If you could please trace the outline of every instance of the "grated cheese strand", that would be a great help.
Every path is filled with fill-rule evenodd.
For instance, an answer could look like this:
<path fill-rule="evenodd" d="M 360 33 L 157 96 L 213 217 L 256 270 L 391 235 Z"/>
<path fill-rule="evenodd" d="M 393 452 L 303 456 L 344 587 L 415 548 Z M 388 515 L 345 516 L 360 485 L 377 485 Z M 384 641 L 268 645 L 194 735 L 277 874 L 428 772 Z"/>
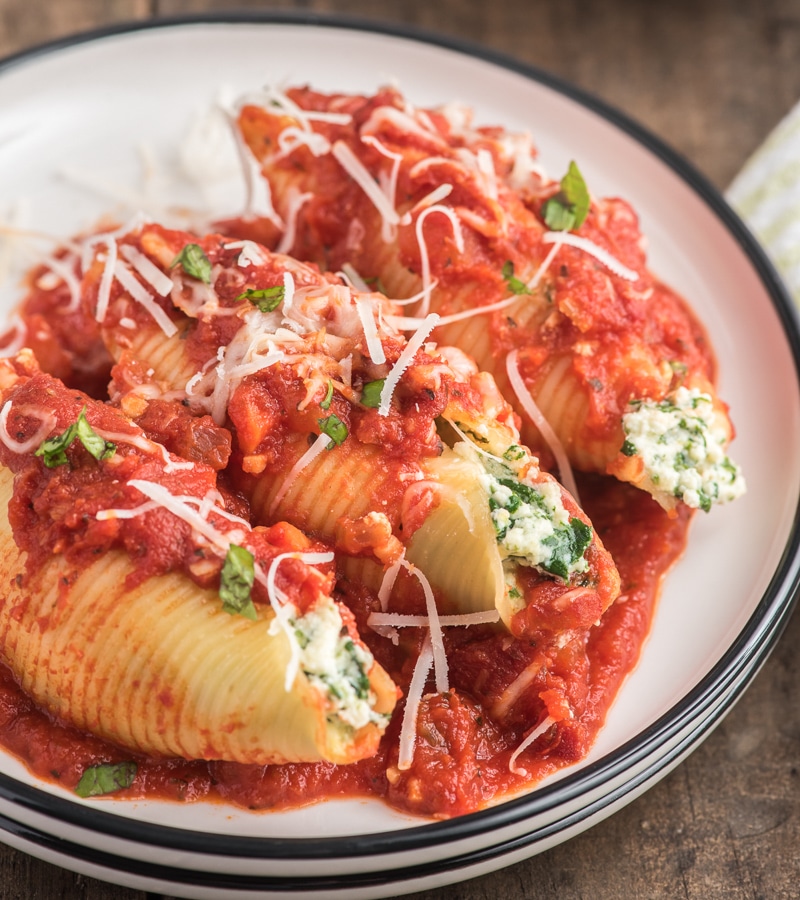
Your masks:
<path fill-rule="evenodd" d="M 244 536 L 243 532 L 236 530 L 224 534 L 210 524 L 204 516 L 190 507 L 185 498 L 173 494 L 165 487 L 157 483 L 140 479 L 132 479 L 127 483 L 185 522 L 204 538 L 224 556 L 228 551 L 231 543 L 241 542 Z"/>
<path fill-rule="evenodd" d="M 640 278 L 639 273 L 626 266 L 606 250 L 587 238 L 568 232 L 545 232 L 542 236 L 543 243 L 560 245 L 564 244 L 583 251 L 594 257 L 604 265 L 614 274 L 624 279 L 634 282 Z"/>
<path fill-rule="evenodd" d="M 400 734 L 399 745 L 398 768 L 402 771 L 408 770 L 412 765 L 416 740 L 417 721 L 419 709 L 428 673 L 433 662 L 433 652 L 430 632 L 425 637 L 419 656 L 415 665 L 408 691 Z"/>
<path fill-rule="evenodd" d="M 509 761 L 508 769 L 511 773 L 523 776 L 528 774 L 527 770 L 521 767 L 517 767 L 516 762 L 521 753 L 533 743 L 553 725 L 557 722 L 549 716 L 526 737 L 513 753 Z"/>
<path fill-rule="evenodd" d="M 368 618 L 367 623 L 371 628 L 396 627 L 428 627 L 430 622 L 429 617 L 408 614 L 381 612 L 372 612 Z M 498 622 L 500 618 L 499 612 L 495 610 L 480 611 L 482 612 L 439 616 L 439 624 L 443 627 L 468 627 L 472 625 L 491 624 Z"/>
<path fill-rule="evenodd" d="M 105 235 L 97 240 L 106 244 L 107 251 L 104 266 L 99 285 L 95 313 L 95 318 L 99 323 L 104 321 L 110 301 L 110 295 L 117 258 L 117 244 L 115 238 L 109 235 Z"/>
<path fill-rule="evenodd" d="M 369 354 L 373 363 L 382 364 L 386 362 L 386 358 L 380 338 L 373 311 L 373 305 L 368 296 L 356 296 L 355 301 L 356 310 L 363 328 Z"/>
<path fill-rule="evenodd" d="M 512 295 L 500 301 L 440 317 L 439 327 L 476 316 L 504 309 L 520 301 L 520 296 Z M 418 317 L 387 315 L 385 319 L 390 326 L 400 331 L 416 329 L 425 321 Z M 435 281 L 431 286 L 432 291 L 435 285 Z"/>
<path fill-rule="evenodd" d="M 165 297 L 172 291 L 173 285 L 172 279 L 153 263 L 151 259 L 131 244 L 124 244 L 119 247 L 120 254 L 132 267 L 160 296 Z"/>
<path fill-rule="evenodd" d="M 275 249 L 275 253 L 287 254 L 295 243 L 297 221 L 298 215 L 303 206 L 315 196 L 312 192 L 301 193 L 292 185 L 287 192 L 287 209 L 284 217 L 285 227 L 280 241 Z"/>
<path fill-rule="evenodd" d="M 343 168 L 364 192 L 375 207 L 382 219 L 382 239 L 386 244 L 394 240 L 395 230 L 400 221 L 399 215 L 380 186 L 374 179 L 369 171 L 354 153 L 350 147 L 342 141 L 336 141 L 332 148 L 332 154 Z"/>
<path fill-rule="evenodd" d="M 415 226 L 415 233 L 420 254 L 423 297 L 417 314 L 421 317 L 425 316 L 430 308 L 430 302 L 433 285 L 431 281 L 429 254 L 423 231 L 424 222 L 430 214 L 437 213 L 443 214 L 450 220 L 452 227 L 457 250 L 461 253 L 465 252 L 464 241 L 459 219 L 454 210 L 440 204 L 434 204 L 427 207 L 418 215 Z"/>
<path fill-rule="evenodd" d="M 396 208 L 396 197 L 397 185 L 401 163 L 403 159 L 403 155 L 397 152 L 391 151 L 377 138 L 373 135 L 368 134 L 361 137 L 362 142 L 372 147 L 378 152 L 386 158 L 392 160 L 392 166 L 388 178 L 383 185 L 383 188 L 389 203 L 392 208 Z"/>
<path fill-rule="evenodd" d="M 323 433 L 317 436 L 316 440 L 296 462 L 290 470 L 270 505 L 270 514 L 273 514 L 301 472 L 313 462 L 331 444 L 332 440 L 328 435 Z"/>
<path fill-rule="evenodd" d="M 410 338 L 385 380 L 381 393 L 378 411 L 381 416 L 387 416 L 389 412 L 392 396 L 404 372 L 411 364 L 416 353 L 439 322 L 439 316 L 433 312 L 427 316 L 422 324 Z"/>
<path fill-rule="evenodd" d="M 401 567 L 402 557 L 394 561 L 384 574 L 380 588 L 379 587 L 378 597 L 381 609 L 385 613 L 388 609 L 388 605 L 389 599 Z"/>
<path fill-rule="evenodd" d="M 555 433 L 552 427 L 538 408 L 519 371 L 518 364 L 518 350 L 514 349 L 506 356 L 506 368 L 511 386 L 524 410 L 538 430 L 552 452 L 558 465 L 561 482 L 580 506 L 580 500 L 572 469 L 563 445 Z"/>
<path fill-rule="evenodd" d="M 309 565 L 315 565 L 332 561 L 334 556 L 332 552 L 302 552 L 295 551 L 279 554 L 273 559 L 266 574 L 258 563 L 255 564 L 255 579 L 265 587 L 277 621 L 286 635 L 290 648 L 290 660 L 287 666 L 285 676 L 285 691 L 290 692 L 299 670 L 300 660 L 300 648 L 295 634 L 289 620 L 293 606 L 285 595 L 278 587 L 276 583 L 277 572 L 280 565 L 285 559 L 299 559 Z"/>
<path fill-rule="evenodd" d="M 8 399 L 0 411 L 0 439 L 7 448 L 13 452 L 20 454 L 27 453 L 38 447 L 50 433 L 57 423 L 56 417 L 51 411 L 41 409 L 35 417 L 40 418 L 41 424 L 34 434 L 27 440 L 22 442 L 11 436 L 8 430 L 8 416 L 12 407 L 12 401 Z M 25 411 L 25 415 L 34 416 L 34 411 Z"/>
<path fill-rule="evenodd" d="M 61 279 L 68 289 L 70 296 L 70 301 L 66 308 L 69 311 L 77 310 L 80 306 L 81 298 L 80 282 L 76 276 L 73 267 L 61 259 L 51 256 L 44 260 L 42 265 L 54 273 Z"/>
<path fill-rule="evenodd" d="M 449 692 L 448 665 L 443 642 L 443 635 L 434 596 L 430 583 L 419 569 L 404 559 L 401 559 L 401 565 L 411 574 L 419 580 L 424 592 L 428 617 L 428 632 L 430 636 L 433 655 L 434 671 L 437 691 L 441 693 Z"/>
<path fill-rule="evenodd" d="M 177 333 L 178 327 L 169 317 L 167 313 L 160 307 L 153 297 L 120 260 L 115 260 L 113 271 L 114 277 L 133 299 L 141 305 L 151 316 L 167 337 L 172 337 Z"/>

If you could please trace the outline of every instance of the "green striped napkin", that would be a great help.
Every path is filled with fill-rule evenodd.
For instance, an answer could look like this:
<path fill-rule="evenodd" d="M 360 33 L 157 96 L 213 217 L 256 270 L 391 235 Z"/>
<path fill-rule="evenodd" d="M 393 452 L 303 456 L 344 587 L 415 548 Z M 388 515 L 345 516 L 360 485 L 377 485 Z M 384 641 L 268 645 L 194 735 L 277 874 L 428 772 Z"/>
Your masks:
<path fill-rule="evenodd" d="M 800 305 L 800 103 L 776 127 L 761 146 L 751 157 L 726 191 L 726 199 L 747 223 L 764 248 L 781 275 L 795 301 Z"/>

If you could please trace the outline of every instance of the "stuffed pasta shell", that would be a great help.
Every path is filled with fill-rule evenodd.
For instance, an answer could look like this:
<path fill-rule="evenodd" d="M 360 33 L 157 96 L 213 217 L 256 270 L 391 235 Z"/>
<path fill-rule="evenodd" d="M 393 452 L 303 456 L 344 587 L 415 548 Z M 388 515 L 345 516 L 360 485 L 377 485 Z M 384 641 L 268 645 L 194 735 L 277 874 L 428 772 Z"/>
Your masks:
<path fill-rule="evenodd" d="M 435 335 L 440 344 L 460 346 L 491 374 L 522 417 L 524 441 L 544 452 L 548 446 L 566 484 L 570 467 L 614 475 L 651 493 L 669 511 L 679 502 L 700 509 L 738 497 L 745 490 L 742 474 L 726 453 L 733 431 L 727 407 L 715 393 L 715 362 L 705 332 L 684 301 L 650 274 L 635 213 L 624 200 L 592 198 L 574 162 L 560 182 L 543 174 L 528 136 L 472 126 L 470 111 L 457 106 L 418 110 L 396 90 L 385 89 L 373 96 L 323 95 L 305 87 L 286 92 L 268 91 L 263 107 L 249 101 L 239 110 L 238 127 L 242 139 L 261 166 L 275 207 L 264 234 L 277 232 L 290 252 L 327 270 L 350 265 L 368 280 L 377 278 L 391 297 L 413 299 L 406 327 L 412 329 L 432 310 L 441 316 Z M 225 224 L 234 233 L 257 234 L 260 223 L 246 220 Z"/>
<path fill-rule="evenodd" d="M 170 454 L 109 405 L 97 402 L 38 371 L 28 352 L 0 366 L 0 495 L 0 568 L 5 587 L 0 603 L 0 656 L 33 701 L 60 719 L 138 754 L 263 764 L 321 760 L 344 764 L 374 754 L 397 697 L 397 689 L 357 635 L 351 613 L 331 596 L 330 553 L 284 522 L 269 528 L 251 528 L 241 502 L 219 488 L 215 469 Z"/>
<path fill-rule="evenodd" d="M 351 284 L 248 242 L 233 242 L 216 234 L 203 238 L 147 225 L 138 232 L 120 239 L 121 246 L 134 246 L 164 270 L 182 257 L 180 285 L 172 294 L 168 314 L 177 331 L 161 336 L 169 351 L 161 353 L 156 322 L 145 322 L 128 337 L 124 319 L 151 315 L 120 284 L 111 290 L 101 330 L 117 363 L 111 395 L 129 414 L 144 416 L 153 396 L 178 398 L 192 410 L 230 428 L 233 435 L 232 478 L 251 503 L 254 516 L 263 523 L 285 520 L 330 542 L 350 558 L 371 558 L 380 568 L 371 570 L 373 582 L 400 559 L 413 565 L 442 594 L 444 606 L 458 612 L 496 611 L 512 631 L 537 630 L 535 598 L 544 595 L 564 612 L 559 622 L 586 625 L 595 622 L 619 592 L 619 579 L 612 561 L 577 503 L 521 444 L 515 416 L 491 377 L 455 348 L 440 349 L 426 341 L 437 316 L 407 339 L 387 323 L 396 309 L 382 294 L 355 290 Z M 94 307 L 103 269 L 101 259 L 85 281 L 85 300 Z M 187 272 L 187 247 L 201 264 Z M 201 291 L 203 304 L 186 302 Z"/>

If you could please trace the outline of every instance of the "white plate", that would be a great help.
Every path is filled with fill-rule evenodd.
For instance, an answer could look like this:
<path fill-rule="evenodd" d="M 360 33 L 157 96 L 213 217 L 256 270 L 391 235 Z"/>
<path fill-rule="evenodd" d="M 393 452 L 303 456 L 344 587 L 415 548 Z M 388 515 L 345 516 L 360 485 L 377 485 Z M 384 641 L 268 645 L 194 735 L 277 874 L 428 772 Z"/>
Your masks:
<path fill-rule="evenodd" d="M 665 774 L 708 733 L 753 677 L 787 619 L 798 580 L 798 537 L 795 527 L 800 489 L 800 411 L 797 327 L 781 284 L 754 241 L 716 192 L 671 151 L 613 110 L 542 73 L 438 40 L 328 21 L 243 19 L 169 23 L 78 38 L 12 59 L 0 66 L 0 218 L 63 236 L 92 225 L 102 213 L 128 214 L 157 195 L 197 202 L 197 191 L 177 176 L 177 156 L 192 123 L 223 92 L 240 93 L 270 82 L 367 93 L 392 80 L 419 106 L 457 100 L 474 107 L 477 122 L 533 132 L 545 169 L 558 174 L 575 157 L 594 193 L 627 197 L 639 212 L 655 272 L 689 298 L 707 325 L 719 356 L 722 392 L 739 431 L 732 452 L 745 470 L 750 491 L 742 500 L 694 521 L 687 553 L 668 581 L 640 663 L 624 686 L 588 759 L 526 797 L 449 823 L 423 823 L 373 802 L 333 802 L 289 813 L 259 814 L 204 804 L 85 802 L 36 781 L 17 762 L 0 752 L 0 824 L 7 842 L 62 865 L 135 887 L 192 897 L 291 896 L 302 883 L 304 896 L 387 896 L 472 877 L 554 845 L 612 812 Z M 206 185 L 218 212 L 237 212 L 240 185 Z M 110 186 L 107 196 L 76 183 L 84 176 Z M 142 159 L 156 161 L 156 180 L 143 180 Z M 17 294 L 6 286 L 0 296 L 5 311 Z M 136 196 L 120 204 L 120 188 Z"/>

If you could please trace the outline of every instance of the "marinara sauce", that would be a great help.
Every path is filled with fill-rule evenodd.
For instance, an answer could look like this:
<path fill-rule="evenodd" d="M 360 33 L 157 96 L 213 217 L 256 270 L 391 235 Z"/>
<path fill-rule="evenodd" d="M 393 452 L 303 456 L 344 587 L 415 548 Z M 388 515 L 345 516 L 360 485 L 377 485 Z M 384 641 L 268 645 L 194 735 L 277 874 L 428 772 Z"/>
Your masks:
<path fill-rule="evenodd" d="M 597 624 L 556 651 L 534 640 L 518 641 L 506 632 L 486 626 L 445 629 L 445 643 L 451 675 L 451 692 L 437 695 L 431 682 L 420 708 L 412 767 L 402 772 L 396 767 L 402 700 L 375 757 L 343 767 L 325 763 L 253 766 L 217 761 L 143 758 L 58 721 L 40 709 L 20 690 L 6 667 L 0 667 L 0 745 L 23 761 L 35 776 L 74 789 L 86 767 L 134 759 L 138 771 L 131 787 L 113 795 L 120 798 L 221 801 L 257 811 L 287 809 L 337 797 L 376 797 L 401 810 L 439 818 L 465 814 L 509 794 L 532 787 L 545 776 L 586 756 L 624 679 L 636 663 L 651 622 L 663 578 L 685 547 L 691 512 L 683 509 L 672 519 L 647 495 L 606 476 L 587 476 L 579 482 L 582 502 L 622 574 L 622 594 Z M 423 629 L 402 629 L 408 633 L 397 647 L 367 628 L 364 621 L 378 601 L 366 591 L 341 579 L 340 594 L 354 612 L 362 637 L 404 692 L 408 687 Z M 568 697 L 575 715 L 545 730 L 510 770 L 512 755 L 531 729 L 531 717 L 540 714 L 535 705 L 547 700 L 551 697 Z M 515 698 L 504 697 L 497 684 L 508 684 L 510 676 L 522 685 Z"/>

